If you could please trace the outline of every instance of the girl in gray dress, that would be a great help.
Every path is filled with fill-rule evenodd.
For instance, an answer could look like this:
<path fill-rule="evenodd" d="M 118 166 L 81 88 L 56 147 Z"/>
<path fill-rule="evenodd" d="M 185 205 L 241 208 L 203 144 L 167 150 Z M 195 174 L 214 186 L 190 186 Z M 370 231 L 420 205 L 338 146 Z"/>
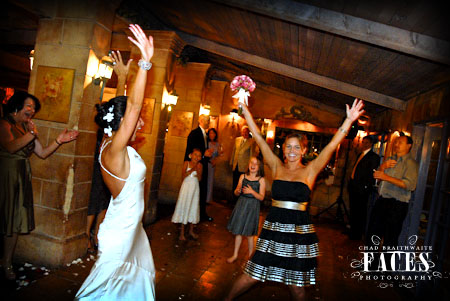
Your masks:
<path fill-rule="evenodd" d="M 233 256 L 227 259 L 227 263 L 232 263 L 237 259 L 239 250 L 242 240 L 242 236 L 246 236 L 248 240 L 248 252 L 250 258 L 254 249 L 254 236 L 256 236 L 258 232 L 260 205 L 260 201 L 264 200 L 265 194 L 264 166 L 258 158 L 252 157 L 249 162 L 247 173 L 241 175 L 237 186 L 233 194 L 240 197 L 239 198 L 229 220 L 227 229 L 235 235 L 235 244 Z"/>

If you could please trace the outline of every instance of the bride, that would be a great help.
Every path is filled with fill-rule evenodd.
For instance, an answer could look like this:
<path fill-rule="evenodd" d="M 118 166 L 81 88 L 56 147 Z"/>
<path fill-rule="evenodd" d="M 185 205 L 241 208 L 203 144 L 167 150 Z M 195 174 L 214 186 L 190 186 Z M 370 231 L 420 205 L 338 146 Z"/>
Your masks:
<path fill-rule="evenodd" d="M 135 36 L 127 38 L 140 49 L 142 57 L 138 64 L 139 66 L 134 87 L 129 97 L 121 96 L 112 99 L 108 102 L 97 106 L 98 113 L 94 121 L 104 130 L 105 136 L 99 156 L 103 179 L 112 194 L 112 198 L 103 222 L 100 227 L 98 235 L 99 245 L 98 253 L 99 257 L 88 276 L 77 293 L 74 300 L 155 300 L 154 284 L 155 270 L 149 242 L 141 221 L 144 210 L 144 183 L 146 168 L 144 162 L 136 151 L 126 144 L 135 139 L 137 130 L 144 125 L 140 117 L 148 71 L 151 66 L 150 60 L 154 54 L 153 40 L 152 36 L 147 37 L 141 28 L 137 25 L 130 25 L 129 29 Z"/>

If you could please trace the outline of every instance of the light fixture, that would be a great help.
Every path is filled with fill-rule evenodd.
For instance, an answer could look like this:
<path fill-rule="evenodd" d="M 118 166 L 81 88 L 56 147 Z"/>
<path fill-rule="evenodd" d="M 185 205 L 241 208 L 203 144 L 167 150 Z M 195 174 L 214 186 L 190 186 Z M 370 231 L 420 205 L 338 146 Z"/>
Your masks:
<path fill-rule="evenodd" d="M 104 56 L 100 62 L 99 63 L 98 69 L 94 79 L 93 80 L 94 85 L 100 85 L 102 82 L 102 86 L 100 96 L 100 102 L 102 101 L 104 89 L 107 80 L 111 78 L 113 71 L 113 62 L 111 57 L 109 56 Z"/>
<path fill-rule="evenodd" d="M 359 125 L 367 125 L 369 123 L 370 119 L 371 118 L 367 115 L 361 115 L 358 119 L 357 121 Z"/>
<path fill-rule="evenodd" d="M 31 50 L 29 55 L 30 65 L 30 70 L 34 69 L 33 68 L 34 58 L 34 50 Z"/>
<path fill-rule="evenodd" d="M 204 105 L 200 107 L 199 115 L 207 115 L 207 117 L 210 113 L 210 106 L 208 105 Z"/>
<path fill-rule="evenodd" d="M 98 68 L 98 70 L 95 76 L 94 80 L 94 84 L 96 85 L 100 85 L 100 82 L 105 81 L 106 81 L 111 78 L 113 71 L 113 62 L 110 56 L 104 56 L 100 62 Z"/>
<path fill-rule="evenodd" d="M 168 108 L 167 108 L 169 112 L 172 110 L 172 106 L 175 106 L 177 103 L 178 96 L 175 91 L 174 89 L 170 94 L 166 92 L 166 89 L 163 94 L 162 103 L 164 107 L 168 106 Z"/>
<path fill-rule="evenodd" d="M 267 132 L 267 138 L 271 139 L 274 138 L 274 131 L 270 130 L 268 131 Z"/>

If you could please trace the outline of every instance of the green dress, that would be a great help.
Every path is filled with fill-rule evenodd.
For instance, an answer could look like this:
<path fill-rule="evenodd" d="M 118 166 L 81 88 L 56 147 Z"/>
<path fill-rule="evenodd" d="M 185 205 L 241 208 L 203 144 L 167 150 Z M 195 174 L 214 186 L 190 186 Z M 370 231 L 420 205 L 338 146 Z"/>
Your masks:
<path fill-rule="evenodd" d="M 29 158 L 33 152 L 35 145 L 34 141 L 23 148 L 12 154 L 0 146 L 0 224 L 1 234 L 11 235 L 14 233 L 28 233 L 35 228 L 33 206 L 33 197 L 31 180 L 32 178 Z M 11 132 L 15 140 L 27 133 L 24 126 L 16 124 L 12 118 L 8 116 L 4 118 L 11 126 Z"/>

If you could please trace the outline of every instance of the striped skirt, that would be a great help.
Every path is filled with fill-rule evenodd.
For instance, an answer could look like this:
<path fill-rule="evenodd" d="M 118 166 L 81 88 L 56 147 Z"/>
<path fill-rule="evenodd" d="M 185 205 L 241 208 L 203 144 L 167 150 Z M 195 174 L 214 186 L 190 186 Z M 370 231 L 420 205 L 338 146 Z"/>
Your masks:
<path fill-rule="evenodd" d="M 254 279 L 264 282 L 265 280 L 280 282 L 288 285 L 303 286 L 314 285 L 316 281 L 317 256 L 319 256 L 318 239 L 308 213 L 304 211 L 293 210 L 275 207 L 271 207 L 265 221 L 256 245 L 256 251 L 252 258 L 248 261 L 243 271 Z"/>

